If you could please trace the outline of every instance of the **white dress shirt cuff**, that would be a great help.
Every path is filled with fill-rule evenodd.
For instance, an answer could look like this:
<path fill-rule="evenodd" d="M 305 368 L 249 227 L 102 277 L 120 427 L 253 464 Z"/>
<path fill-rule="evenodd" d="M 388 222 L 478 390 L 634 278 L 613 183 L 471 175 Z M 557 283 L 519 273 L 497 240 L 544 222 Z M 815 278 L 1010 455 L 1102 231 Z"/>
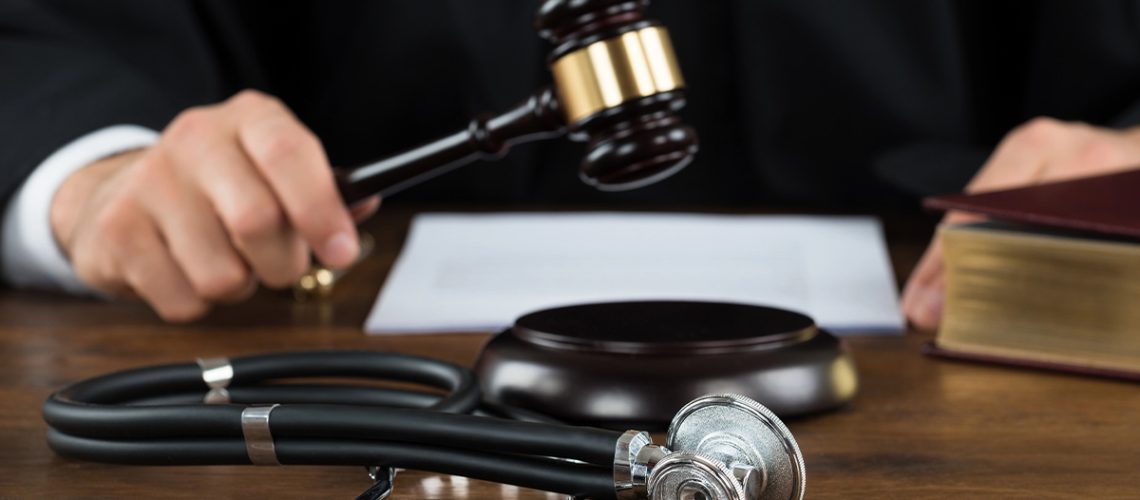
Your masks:
<path fill-rule="evenodd" d="M 74 293 L 91 293 L 90 289 L 79 279 L 54 238 L 50 217 L 51 204 L 57 190 L 73 172 L 98 160 L 126 151 L 149 146 L 155 143 L 159 136 L 155 130 L 133 125 L 117 125 L 104 128 L 85 135 L 59 149 L 38 166 L 10 200 L 3 214 L 3 232 L 0 238 L 0 260 L 3 276 L 8 283 L 16 287 L 62 289 Z"/>

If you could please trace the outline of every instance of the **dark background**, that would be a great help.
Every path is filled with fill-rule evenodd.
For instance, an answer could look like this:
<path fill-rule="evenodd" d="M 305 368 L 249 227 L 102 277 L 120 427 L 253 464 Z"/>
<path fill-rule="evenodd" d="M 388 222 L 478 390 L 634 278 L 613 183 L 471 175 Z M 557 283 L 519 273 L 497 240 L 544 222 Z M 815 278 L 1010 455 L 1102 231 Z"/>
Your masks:
<path fill-rule="evenodd" d="M 1140 123 L 1140 14 L 1136 2 L 1011 1 L 1007 2 L 766 0 L 762 1 L 658 1 L 648 11 L 669 28 L 688 84 L 689 105 L 682 115 L 700 132 L 703 147 L 695 162 L 676 177 L 637 192 L 601 194 L 579 182 L 576 171 L 584 146 L 563 140 L 519 147 L 502 161 L 470 166 L 399 195 L 394 200 L 487 203 L 576 203 L 875 208 L 916 206 L 920 195 L 961 189 L 1004 133 L 1025 120 L 1040 115 L 1117 126 Z M 320 136 L 335 164 L 351 167 L 457 130 L 475 113 L 505 109 L 550 79 L 544 63 L 548 47 L 530 27 L 537 3 L 520 1 L 339 2 L 287 1 L 0 0 L 0 187 L 7 196 L 45 155 L 81 134 L 115 123 L 138 123 L 161 129 L 181 108 L 222 100 L 241 88 L 254 87 L 279 96 Z"/>

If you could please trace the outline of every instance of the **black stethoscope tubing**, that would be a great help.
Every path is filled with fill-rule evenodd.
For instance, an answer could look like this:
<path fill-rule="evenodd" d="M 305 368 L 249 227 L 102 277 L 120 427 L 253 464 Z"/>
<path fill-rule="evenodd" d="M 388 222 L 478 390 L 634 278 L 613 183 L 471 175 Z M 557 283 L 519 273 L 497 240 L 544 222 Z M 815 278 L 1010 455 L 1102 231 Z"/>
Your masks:
<path fill-rule="evenodd" d="M 480 410 L 481 396 L 475 375 L 466 368 L 433 359 L 400 354 L 360 351 L 310 351 L 231 358 L 230 404 L 201 404 L 207 388 L 197 363 L 183 363 L 128 370 L 81 381 L 52 394 L 44 404 L 44 416 L 49 425 L 48 444 L 61 455 L 100 462 L 154 465 L 250 464 L 241 424 L 242 411 L 250 404 L 277 404 L 268 420 L 280 464 L 389 466 L 434 471 L 593 498 L 612 498 L 614 494 L 612 467 L 619 432 L 544 422 L 527 422 L 469 414 Z M 305 377 L 354 377 L 416 383 L 449 391 L 445 396 L 409 390 L 384 389 L 342 384 L 272 384 L 278 380 Z M 504 408 L 490 408 L 492 414 L 517 413 Z"/>

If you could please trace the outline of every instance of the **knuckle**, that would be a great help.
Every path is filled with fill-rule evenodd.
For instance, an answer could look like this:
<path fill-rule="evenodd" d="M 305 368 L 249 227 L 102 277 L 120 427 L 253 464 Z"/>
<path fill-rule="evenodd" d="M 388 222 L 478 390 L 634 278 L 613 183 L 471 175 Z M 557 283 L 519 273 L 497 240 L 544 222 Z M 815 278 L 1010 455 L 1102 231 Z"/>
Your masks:
<path fill-rule="evenodd" d="M 1048 133 L 1056 131 L 1064 126 L 1064 123 L 1058 119 L 1046 116 L 1038 116 L 1027 121 L 1024 126 L 1025 129 L 1035 131 Z"/>
<path fill-rule="evenodd" d="M 1058 134 L 1062 133 L 1065 127 L 1064 123 L 1056 119 L 1048 117 L 1036 117 L 1023 124 L 1015 129 L 1007 136 L 1007 140 L 1011 142 L 1033 146 L 1038 146 L 1047 144 L 1053 141 L 1057 138 Z"/>
<path fill-rule="evenodd" d="M 309 270 L 310 262 L 308 248 L 298 236 L 292 236 L 286 245 L 281 246 L 288 251 L 274 259 L 275 263 L 271 266 L 262 266 L 261 273 L 258 278 L 267 287 L 277 289 L 289 287 L 296 283 Z"/>
<path fill-rule="evenodd" d="M 311 133 L 289 127 L 274 127 L 273 133 L 264 134 L 252 145 L 251 152 L 258 160 L 266 171 L 271 172 L 279 170 L 281 166 L 295 164 L 291 160 L 311 151 L 319 150 L 320 146 Z"/>
<path fill-rule="evenodd" d="M 239 205 L 227 219 L 227 223 L 233 235 L 239 239 L 250 239 L 272 234 L 280 229 L 283 225 L 284 217 L 276 203 L 268 202 L 252 202 Z"/>
<path fill-rule="evenodd" d="M 137 210 L 132 204 L 122 200 L 116 200 L 109 203 L 94 219 L 94 226 L 99 235 L 100 239 L 115 247 L 120 247 L 129 243 L 132 239 L 134 221 Z"/>
<path fill-rule="evenodd" d="M 257 146 L 257 156 L 266 162 L 267 166 L 271 166 L 282 163 L 282 161 L 295 155 L 299 148 L 299 146 L 292 134 L 286 133 L 276 133 L 259 140 Z"/>
<path fill-rule="evenodd" d="M 172 176 L 167 163 L 161 154 L 149 153 L 140 157 L 132 167 L 124 185 L 126 192 L 132 196 L 139 195 L 143 197 L 149 193 L 170 194 Z"/>
<path fill-rule="evenodd" d="M 148 177 L 155 175 L 163 178 L 166 164 L 161 154 L 149 153 L 139 157 L 134 166 L 134 170 L 140 173 L 144 176 Z"/>
<path fill-rule="evenodd" d="M 120 258 L 120 263 L 123 268 L 123 282 L 137 291 L 145 289 L 147 284 L 152 280 L 151 275 L 139 259 L 127 258 Z"/>
<path fill-rule="evenodd" d="M 248 286 L 249 274 L 245 267 L 234 263 L 219 263 L 212 266 L 209 274 L 192 277 L 194 287 L 197 294 L 209 300 L 218 300 L 233 296 L 245 290 Z"/>
<path fill-rule="evenodd" d="M 282 105 L 276 97 L 254 89 L 243 89 L 230 98 L 228 104 L 238 108 L 244 108 L 251 109 L 275 107 Z"/>
<path fill-rule="evenodd" d="M 91 250 L 76 253 L 72 261 L 76 276 L 84 283 L 97 290 L 110 291 L 122 285 L 121 280 L 114 279 L 114 271 L 109 259 L 105 256 L 104 252 L 96 250 Z"/>
<path fill-rule="evenodd" d="M 102 284 L 102 273 L 99 272 L 99 268 L 93 252 L 90 251 L 76 252 L 71 261 L 72 265 L 77 277 L 83 282 L 99 289 L 98 285 Z"/>
<path fill-rule="evenodd" d="M 204 134 L 213 127 L 213 118 L 208 110 L 202 107 L 193 107 L 185 110 L 177 115 L 167 128 L 164 135 L 164 139 L 178 143 L 189 141 Z"/>

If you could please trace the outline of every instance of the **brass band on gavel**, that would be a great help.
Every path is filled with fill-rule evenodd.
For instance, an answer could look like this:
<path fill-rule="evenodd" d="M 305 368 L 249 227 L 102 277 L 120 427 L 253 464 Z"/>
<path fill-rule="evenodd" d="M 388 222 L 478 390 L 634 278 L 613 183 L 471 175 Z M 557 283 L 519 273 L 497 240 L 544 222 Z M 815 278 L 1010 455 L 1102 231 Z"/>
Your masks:
<path fill-rule="evenodd" d="M 617 106 L 624 102 L 685 87 L 667 30 L 661 26 L 651 26 L 595 42 L 568 53 L 557 59 L 551 66 L 556 88 L 568 123 L 574 123 L 603 109 Z"/>

